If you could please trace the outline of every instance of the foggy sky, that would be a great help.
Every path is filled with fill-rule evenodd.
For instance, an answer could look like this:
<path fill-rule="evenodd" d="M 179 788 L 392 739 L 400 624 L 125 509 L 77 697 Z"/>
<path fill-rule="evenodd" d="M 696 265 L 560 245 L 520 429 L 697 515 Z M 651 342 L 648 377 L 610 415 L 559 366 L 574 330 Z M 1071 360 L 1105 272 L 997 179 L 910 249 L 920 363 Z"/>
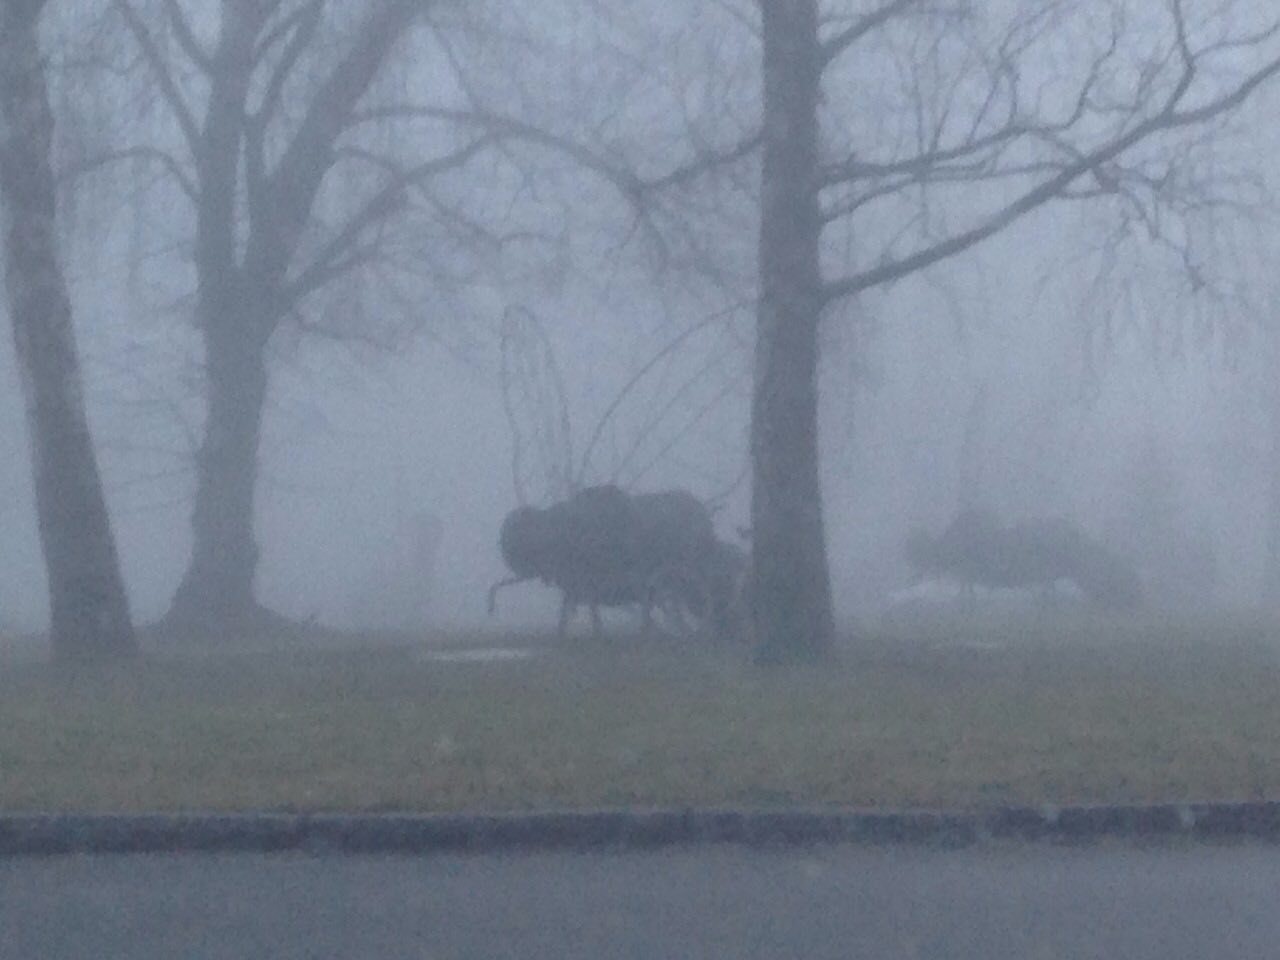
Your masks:
<path fill-rule="evenodd" d="M 1238 301 L 1197 303 L 1166 253 L 1137 242 L 1123 246 L 1119 278 L 1099 285 L 1098 212 L 1061 204 L 1046 208 L 973 254 L 837 309 L 827 320 L 822 419 L 827 520 L 835 595 L 845 618 L 860 614 L 908 579 L 900 542 L 910 526 L 944 524 L 956 503 L 958 453 L 969 403 L 982 383 L 991 396 L 982 474 L 987 497 L 1009 516 L 1066 514 L 1100 535 L 1111 520 L 1127 466 L 1144 437 L 1155 437 L 1176 469 L 1186 523 L 1208 525 L 1218 552 L 1222 603 L 1254 604 L 1261 567 L 1270 393 L 1265 307 L 1272 297 L 1265 250 L 1211 266 L 1248 292 Z M 511 440 L 498 386 L 498 329 L 506 305 L 527 304 L 544 320 L 566 380 L 578 449 L 619 388 L 674 332 L 725 307 L 705 287 L 653 271 L 644 252 L 592 233 L 617 210 L 598 209 L 573 220 L 572 267 L 554 284 L 543 269 L 477 270 L 454 298 L 423 298 L 423 331 L 389 353 L 324 342 L 281 348 L 264 438 L 264 476 L 259 489 L 260 597 L 286 614 L 353 626 L 420 593 L 418 574 L 401 564 L 403 519 L 419 509 L 440 516 L 445 535 L 430 598 L 431 619 L 442 626 L 483 624 L 485 589 L 504 574 L 496 546 L 498 524 L 515 502 L 510 469 Z M 130 210 L 121 204 L 76 231 L 69 268 L 95 432 L 135 613 L 143 621 L 161 614 L 186 562 L 192 472 L 183 457 L 200 417 L 195 339 L 181 319 L 185 268 L 153 258 L 141 279 L 121 269 L 134 242 Z M 725 337 L 697 344 L 678 362 L 691 371 L 717 350 L 725 354 L 702 395 L 734 382 L 711 412 L 637 483 L 640 490 L 678 484 L 708 498 L 739 477 L 747 450 L 750 307 L 729 311 Z M 47 614 L 19 389 L 10 337 L 0 337 L 0 504 L 0 630 L 39 627 Z M 590 479 L 602 480 L 679 376 L 653 377 L 623 411 Z M 552 617 L 552 592 L 530 584 L 504 594 L 498 625 Z M 1259 173 L 1275 180 L 1263 134 L 1266 100 L 1250 105 L 1236 133 Z M 723 536 L 747 523 L 748 490 L 740 484 L 716 519 Z M 696 405 L 690 400 L 650 444 L 656 450 Z M 722 244 L 734 265 L 750 250 L 727 231 Z"/>

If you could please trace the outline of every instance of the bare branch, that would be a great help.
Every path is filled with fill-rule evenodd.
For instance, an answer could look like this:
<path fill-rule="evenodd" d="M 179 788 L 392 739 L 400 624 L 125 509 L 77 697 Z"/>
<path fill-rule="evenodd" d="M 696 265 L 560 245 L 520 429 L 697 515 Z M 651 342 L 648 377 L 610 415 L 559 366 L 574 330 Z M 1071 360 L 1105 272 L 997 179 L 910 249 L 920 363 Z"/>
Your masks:
<path fill-rule="evenodd" d="M 194 203 L 198 202 L 199 192 L 197 184 L 180 162 L 171 154 L 161 149 L 144 145 L 140 145 L 108 151 L 88 158 L 68 167 L 60 173 L 59 180 L 68 181 L 92 174 L 105 167 L 116 163 L 137 160 L 153 161 L 160 164 L 173 178 L 186 196 Z"/>
<path fill-rule="evenodd" d="M 402 207 L 406 192 L 415 185 L 440 174 L 463 166 L 494 140 L 490 137 L 482 136 L 450 154 L 435 158 L 398 173 L 361 207 L 321 249 L 312 260 L 284 290 L 283 299 L 286 304 L 293 304 L 331 281 L 336 274 L 346 272 L 351 268 L 350 255 L 366 232 L 389 217 Z"/>
<path fill-rule="evenodd" d="M 642 181 L 646 190 L 657 190 L 683 184 L 715 169 L 727 166 L 745 158 L 755 152 L 763 144 L 763 134 L 758 131 L 746 136 L 736 144 L 728 148 L 716 150 L 712 149 L 702 151 L 695 157 L 661 175 Z"/>
<path fill-rule="evenodd" d="M 273 280 L 284 276 L 319 188 L 332 163 L 334 141 L 349 124 L 351 113 L 382 67 L 387 53 L 422 7 L 418 0 L 382 0 L 364 23 L 349 50 L 317 88 L 297 130 L 264 188 L 263 199 L 269 201 L 265 214 L 255 221 L 249 242 L 250 262 L 262 277 Z"/>
<path fill-rule="evenodd" d="M 251 211 L 263 210 L 267 206 L 266 131 L 279 106 L 288 79 L 304 51 L 313 41 L 320 24 L 324 0 L 312 0 L 283 21 L 284 31 L 274 35 L 282 38 L 291 30 L 288 40 L 268 80 L 257 109 L 246 118 L 246 182 L 251 201 Z M 259 42 L 255 56 L 255 63 L 260 63 L 273 44 Z"/>
<path fill-rule="evenodd" d="M 300 312 L 295 312 L 288 315 L 298 330 L 308 335 L 337 343 L 362 345 L 376 351 L 385 352 L 392 346 L 389 342 L 372 334 L 346 329 L 341 330 L 312 321 Z"/>
<path fill-rule="evenodd" d="M 1020 120 L 1012 118 L 999 129 L 983 136 L 973 137 L 960 144 L 950 147 L 935 147 L 902 160 L 877 162 L 852 159 L 828 167 L 823 174 L 823 186 L 837 185 L 848 181 L 906 175 L 914 179 L 923 179 L 928 171 L 941 165 L 970 157 L 1010 143 L 1029 132 L 1029 128 Z"/>
<path fill-rule="evenodd" d="M 982 223 L 966 231 L 926 247 L 904 257 L 882 263 L 857 275 L 829 282 L 823 291 L 828 302 L 894 281 L 970 248 L 996 234 L 1027 214 L 1052 200 L 1060 198 L 1078 180 L 1085 175 L 1102 172 L 1104 183 L 1106 165 L 1118 158 L 1135 145 L 1157 133 L 1195 125 L 1234 108 L 1243 102 L 1263 83 L 1280 72 L 1280 58 L 1273 59 L 1243 80 L 1232 90 L 1197 107 L 1179 110 L 1179 105 L 1188 92 L 1195 72 L 1195 58 L 1185 65 L 1178 81 L 1158 112 L 1107 142 L 1081 154 L 1051 177 L 1026 191 L 1018 198 L 993 213 Z"/>
<path fill-rule="evenodd" d="M 113 6 L 121 15 L 139 47 L 150 69 L 156 80 L 162 96 L 174 115 L 193 154 L 198 156 L 200 137 L 199 126 L 153 36 L 129 0 L 112 0 Z"/>
<path fill-rule="evenodd" d="M 194 64 L 207 74 L 212 70 L 211 56 L 201 45 L 180 5 L 178 0 L 164 0 L 164 4 L 177 39 L 180 46 Z"/>
<path fill-rule="evenodd" d="M 762 133 L 754 131 L 729 148 L 702 151 L 695 157 L 659 175 L 646 178 L 593 148 L 568 137 L 509 116 L 481 109 L 473 110 L 410 104 L 398 104 L 355 113 L 351 119 L 353 125 L 400 117 L 450 121 L 484 129 L 504 140 L 519 140 L 560 152 L 612 184 L 627 197 L 637 201 L 646 193 L 681 185 L 713 170 L 734 163 L 751 155 L 762 144 Z"/>
<path fill-rule="evenodd" d="M 947 111 L 934 123 L 924 148 L 914 155 L 897 160 L 873 161 L 854 157 L 826 166 L 823 172 L 823 186 L 833 186 L 855 180 L 905 176 L 919 182 L 948 178 L 952 175 L 949 169 L 939 178 L 933 172 L 960 161 L 970 161 L 983 155 L 994 161 L 999 150 L 1027 135 L 1048 136 L 1070 130 L 1083 120 L 1092 105 L 1091 98 L 1102 77 L 1105 66 L 1114 56 L 1119 44 L 1119 24 L 1113 23 L 1109 42 L 1091 61 L 1068 113 L 1059 120 L 1032 124 L 1023 117 L 1020 108 L 1016 74 L 1009 66 L 1010 58 L 1024 50 L 1031 41 L 1027 37 L 1018 38 L 1016 25 L 1003 40 L 995 63 L 990 66 L 990 85 L 963 138 L 957 143 L 944 146 L 943 139 L 948 116 Z M 1004 119 L 997 128 L 981 133 L 996 104 L 1001 99 L 1007 100 Z"/>
<path fill-rule="evenodd" d="M 255 46 L 253 57 L 255 63 L 260 63 L 273 47 L 292 32 L 299 22 L 315 15 L 316 9 L 323 6 L 324 0 L 308 0 L 307 3 L 293 10 L 270 29 L 264 33 Z"/>
<path fill-rule="evenodd" d="M 830 63 L 843 52 L 863 37 L 913 6 L 918 6 L 923 0 L 887 0 L 883 6 L 864 15 L 845 28 L 823 42 L 821 50 L 821 61 L 824 66 Z"/>
<path fill-rule="evenodd" d="M 242 14 L 225 20 L 211 61 L 210 88 L 202 128 L 193 149 L 199 171 L 201 193 L 196 232 L 196 257 L 211 273 L 230 277 L 237 269 L 237 203 L 240 161 L 244 142 L 246 113 L 245 104 L 251 80 L 252 51 L 267 11 L 266 4 L 244 6 Z"/>
<path fill-rule="evenodd" d="M 286 21 L 294 28 L 266 85 L 261 101 L 250 126 L 265 129 L 278 106 L 285 84 L 305 49 L 313 41 L 320 24 L 324 0 L 313 0 Z"/>

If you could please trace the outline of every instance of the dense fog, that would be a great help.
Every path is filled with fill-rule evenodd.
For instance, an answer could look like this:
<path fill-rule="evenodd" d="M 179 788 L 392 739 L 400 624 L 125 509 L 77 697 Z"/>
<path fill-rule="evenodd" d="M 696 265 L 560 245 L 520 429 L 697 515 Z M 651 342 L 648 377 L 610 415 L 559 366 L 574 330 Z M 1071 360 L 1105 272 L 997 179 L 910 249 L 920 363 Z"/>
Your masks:
<path fill-rule="evenodd" d="M 1110 306 L 1094 307 L 1052 258 L 1027 255 L 1027 243 L 1044 233 L 1033 221 L 937 286 L 916 282 L 875 300 L 858 327 L 830 325 L 823 417 L 828 446 L 824 468 L 833 569 L 844 616 L 873 611 L 910 578 L 900 546 L 912 524 L 943 525 L 955 506 L 966 420 L 981 389 L 988 397 L 981 478 L 992 498 L 1011 514 L 1067 514 L 1102 533 L 1123 509 L 1143 457 L 1162 457 L 1176 491 L 1177 520 L 1190 532 L 1209 531 L 1219 562 L 1216 602 L 1245 606 L 1258 603 L 1264 552 L 1269 386 L 1249 361 L 1266 341 L 1266 328 L 1238 317 L 1239 329 L 1195 333 L 1193 311 L 1146 320 L 1177 328 L 1155 333 L 1123 321 L 1114 344 L 1099 344 L 1092 326 Z M 309 345 L 288 358 L 268 422 L 260 521 L 263 598 L 284 612 L 343 625 L 484 625 L 484 591 L 503 573 L 496 537 L 501 518 L 514 505 L 509 428 L 502 408 L 495 310 L 486 324 L 464 332 L 458 345 L 420 337 L 395 356 L 336 344 Z M 91 404 L 129 584 L 141 618 L 161 615 L 189 550 L 190 449 L 178 418 L 191 401 L 183 392 L 195 350 L 177 330 L 131 330 L 127 295 L 92 296 L 112 284 L 94 271 L 76 277 Z M 596 300 L 584 294 L 545 314 L 573 391 L 575 423 L 588 426 L 661 337 L 646 337 L 646 327 L 663 329 L 662 305 Z M 720 519 L 726 534 L 747 523 L 745 485 L 738 482 L 747 455 L 745 398 L 750 360 L 745 350 L 727 360 L 720 375 L 738 382 L 696 434 L 643 479 L 641 489 L 680 484 L 705 497 L 732 490 Z M 22 455 L 2 461 L 7 542 L 2 596 L 6 623 L 22 630 L 40 626 L 46 613 L 29 469 Z M 444 532 L 430 578 L 412 565 L 404 520 L 424 511 L 440 518 Z M 19 454 L 25 445 L 13 355 L 3 342 L 4 447 Z M 551 616 L 555 596 L 532 586 L 509 593 L 501 612 L 520 619 Z M 1188 341 L 1179 349 L 1152 347 L 1157 336 Z"/>
<path fill-rule="evenodd" d="M 602 177 L 566 156 L 514 143 L 442 178 L 397 227 L 386 270 L 353 271 L 311 299 L 272 333 L 256 502 L 259 600 L 289 617 L 338 627 L 443 630 L 554 623 L 557 596 L 535 582 L 505 591 L 495 618 L 485 614 L 486 590 L 505 574 L 497 531 L 520 496 L 544 504 L 565 493 L 545 452 L 569 444 L 579 484 L 617 481 L 632 492 L 684 487 L 712 505 L 719 535 L 740 542 L 749 525 L 756 161 L 751 158 L 641 215 Z M 821 326 L 821 474 L 836 613 L 842 625 L 872 623 L 914 579 L 903 546 L 912 529 L 941 530 L 960 506 L 975 499 L 1005 518 L 1064 517 L 1134 562 L 1150 608 L 1266 609 L 1270 486 L 1277 467 L 1274 301 L 1274 92 L 1265 88 L 1207 133 L 1154 140 L 1140 162 L 1182 151 L 1192 158 L 1166 221 L 1143 219 L 1161 205 L 1115 195 L 1049 202 L 987 241 L 932 267 L 832 304 Z M 204 426 L 201 343 L 194 326 L 191 216 L 178 190 L 144 159 L 70 177 L 60 198 L 60 236 L 87 387 L 86 399 L 135 618 L 146 623 L 164 614 L 190 555 L 195 458 Z M 544 12 L 442 9 L 395 54 L 364 102 L 391 103 L 427 92 L 461 108 L 472 98 L 567 136 L 597 137 L 602 154 L 650 175 L 689 157 L 689 144 L 726 145 L 752 126 L 758 87 L 752 4 L 674 5 L 665 15 L 558 4 Z M 52 61 L 58 167 L 68 172 L 106 151 L 144 142 L 174 149 L 180 134 L 109 10 L 68 4 L 46 31 L 61 52 Z M 8 337 L 0 338 L 0 632 L 42 630 L 48 615 L 18 366 Z M 888 53 L 841 75 L 875 94 L 860 101 L 839 84 L 825 110 L 847 109 L 876 145 L 904 135 L 893 111 L 909 86 L 885 64 L 914 55 L 911 21 L 885 41 Z M 384 123 L 355 146 L 416 159 L 458 146 L 458 132 Z M 923 201 L 913 227 L 926 236 L 1019 182 L 995 180 Z M 834 274 L 849 260 L 847 232 L 891 249 L 895 209 L 827 232 L 822 256 Z M 376 170 L 337 164 L 316 201 L 316 222 L 342 223 L 346 195 L 366 188 Z M 1060 61 L 1036 60 L 1045 99 L 1089 43 L 1089 22 L 1061 23 Z M 558 368 L 569 434 L 559 438 L 561 399 L 512 384 L 512 362 Z M 114 78 L 72 61 L 99 43 L 131 67 Z M 936 45 L 928 53 L 934 97 L 958 54 Z M 1141 3 L 1128 26 L 1145 43 L 1168 37 L 1168 23 L 1143 24 Z M 299 80 L 284 95 L 301 110 L 309 88 Z M 1206 38 L 1221 29 L 1201 10 L 1195 23 Z M 216 18 L 196 26 L 204 43 L 217 36 Z M 512 477 L 516 445 L 524 453 L 520 490 Z M 324 24 L 332 38 L 345 35 L 336 15 Z"/>

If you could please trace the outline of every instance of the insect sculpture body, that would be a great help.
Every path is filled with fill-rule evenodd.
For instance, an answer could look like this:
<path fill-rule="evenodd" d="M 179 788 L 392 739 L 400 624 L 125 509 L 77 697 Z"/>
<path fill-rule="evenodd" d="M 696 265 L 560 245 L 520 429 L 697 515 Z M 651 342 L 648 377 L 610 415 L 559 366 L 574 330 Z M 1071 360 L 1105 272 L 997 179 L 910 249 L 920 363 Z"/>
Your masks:
<path fill-rule="evenodd" d="M 632 496 L 613 484 L 585 488 L 569 498 L 545 508 L 520 507 L 508 514 L 500 530 L 499 547 L 513 576 L 495 585 L 490 592 L 490 610 L 494 608 L 497 592 L 508 585 L 536 579 L 560 590 L 563 598 L 558 631 L 563 635 L 576 608 L 585 605 L 591 609 L 594 633 L 600 633 L 600 607 L 640 606 L 648 630 L 656 608 L 683 631 L 708 627 L 720 632 L 729 628 L 734 597 L 746 562 L 739 550 L 717 539 L 709 510 L 694 495 L 679 489 Z"/>

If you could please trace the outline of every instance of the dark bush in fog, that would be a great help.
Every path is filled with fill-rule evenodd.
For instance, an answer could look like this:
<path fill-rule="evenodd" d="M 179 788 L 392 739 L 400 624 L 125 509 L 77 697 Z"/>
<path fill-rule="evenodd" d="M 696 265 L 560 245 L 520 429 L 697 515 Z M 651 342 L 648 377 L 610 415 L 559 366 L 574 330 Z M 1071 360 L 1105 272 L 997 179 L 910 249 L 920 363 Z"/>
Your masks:
<path fill-rule="evenodd" d="M 1135 567 L 1069 521 L 1058 518 L 1035 518 L 1004 525 L 991 511 L 976 509 L 961 511 L 939 535 L 933 536 L 924 531 L 914 531 L 906 540 L 907 559 L 920 576 L 948 577 L 967 587 L 1004 588 L 1049 587 L 1061 579 L 1073 582 L 1095 605 L 1112 610 L 1132 609 L 1142 602 L 1142 586 Z"/>

